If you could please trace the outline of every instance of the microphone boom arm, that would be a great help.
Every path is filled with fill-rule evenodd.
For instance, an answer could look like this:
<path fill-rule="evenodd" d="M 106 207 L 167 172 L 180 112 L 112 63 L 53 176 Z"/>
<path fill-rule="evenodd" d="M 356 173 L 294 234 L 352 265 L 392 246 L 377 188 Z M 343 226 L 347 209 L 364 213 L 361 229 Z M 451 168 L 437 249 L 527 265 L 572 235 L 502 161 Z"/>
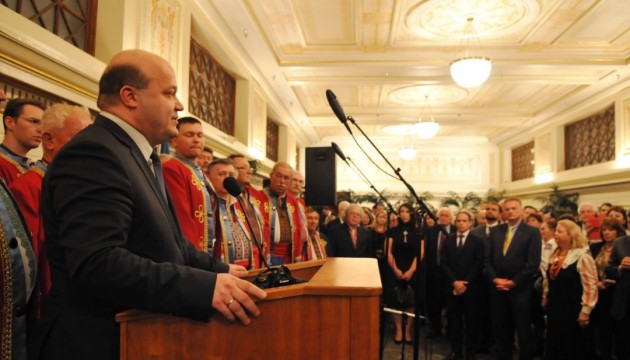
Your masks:
<path fill-rule="evenodd" d="M 420 207 L 422 212 L 426 214 L 434 220 L 437 225 L 438 221 L 436 216 L 428 207 L 422 198 L 419 197 L 413 188 L 404 178 L 401 174 L 401 169 L 394 167 L 384 154 L 380 150 L 372 141 L 362 129 L 351 116 L 347 116 L 347 118 L 361 133 L 368 141 L 372 146 L 391 168 L 394 172 L 400 181 L 405 185 L 412 195 Z M 437 227 L 447 236 L 449 236 L 443 226 Z"/>

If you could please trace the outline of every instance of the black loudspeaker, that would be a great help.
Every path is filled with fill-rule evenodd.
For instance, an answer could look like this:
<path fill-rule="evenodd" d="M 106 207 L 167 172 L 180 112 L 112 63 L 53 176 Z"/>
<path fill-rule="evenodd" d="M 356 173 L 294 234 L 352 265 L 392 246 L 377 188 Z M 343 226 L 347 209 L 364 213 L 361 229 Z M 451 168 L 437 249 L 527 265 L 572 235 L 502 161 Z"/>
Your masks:
<path fill-rule="evenodd" d="M 332 147 L 307 147 L 305 150 L 306 155 L 305 194 L 305 203 L 309 206 L 336 206 L 336 160 L 335 153 Z"/>

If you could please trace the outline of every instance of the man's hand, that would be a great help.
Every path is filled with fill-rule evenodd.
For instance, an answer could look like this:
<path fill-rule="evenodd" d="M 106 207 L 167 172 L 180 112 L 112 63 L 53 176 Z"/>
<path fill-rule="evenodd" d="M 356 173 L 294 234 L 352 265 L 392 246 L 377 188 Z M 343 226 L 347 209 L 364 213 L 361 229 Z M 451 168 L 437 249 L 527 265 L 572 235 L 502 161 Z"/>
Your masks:
<path fill-rule="evenodd" d="M 229 267 L 228 274 L 241 278 L 247 276 L 248 272 L 243 266 L 233 264 L 229 264 Z"/>
<path fill-rule="evenodd" d="M 453 284 L 453 295 L 458 296 L 462 294 L 467 290 L 467 286 L 465 286 L 469 283 L 466 281 L 454 281 Z"/>
<path fill-rule="evenodd" d="M 623 269 L 630 269 L 630 256 L 625 256 L 627 257 L 624 257 L 620 265 L 620 268 Z"/>
<path fill-rule="evenodd" d="M 493 280 L 493 282 L 497 290 L 500 291 L 508 291 L 515 287 L 515 283 L 512 280 L 497 278 Z"/>
<path fill-rule="evenodd" d="M 261 314 L 252 297 L 259 299 L 264 299 L 268 296 L 265 291 L 246 281 L 238 278 L 230 274 L 221 273 L 217 274 L 217 278 L 212 303 L 212 307 L 222 314 L 227 320 L 234 321 L 238 318 L 245 326 L 251 322 L 250 316 L 257 317 Z M 230 264 L 230 273 L 232 269 Z"/>

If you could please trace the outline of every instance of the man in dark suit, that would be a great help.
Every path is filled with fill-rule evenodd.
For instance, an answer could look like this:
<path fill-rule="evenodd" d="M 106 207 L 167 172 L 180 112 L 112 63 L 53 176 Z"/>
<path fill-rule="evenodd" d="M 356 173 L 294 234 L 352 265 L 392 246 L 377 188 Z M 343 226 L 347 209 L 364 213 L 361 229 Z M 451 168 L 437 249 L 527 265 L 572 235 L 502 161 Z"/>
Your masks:
<path fill-rule="evenodd" d="M 451 351 L 447 359 L 462 359 L 462 347 L 465 332 L 465 354 L 468 359 L 475 355 L 481 326 L 480 299 L 484 289 L 482 278 L 482 272 L 484 261 L 484 249 L 483 240 L 470 231 L 473 223 L 473 216 L 468 211 L 461 211 L 456 215 L 455 226 L 457 231 L 452 233 L 447 240 L 442 253 L 441 266 L 445 276 L 447 285 L 451 286 L 446 299 L 448 317 L 450 329 Z"/>
<path fill-rule="evenodd" d="M 431 328 L 426 337 L 433 338 L 441 336 L 442 332 L 442 312 L 445 306 L 446 283 L 443 272 L 440 265 L 443 247 L 446 241 L 447 237 L 440 229 L 441 225 L 449 235 L 453 230 L 452 224 L 453 220 L 452 211 L 447 207 L 443 207 L 438 212 L 438 223 L 431 226 L 427 224 L 424 229 L 425 249 L 425 254 L 424 268 L 426 279 L 426 300 L 427 314 L 430 322 Z M 433 222 L 430 219 L 426 222 Z"/>
<path fill-rule="evenodd" d="M 350 204 L 346 209 L 343 223 L 333 228 L 328 236 L 329 240 L 326 246 L 326 252 L 329 257 L 375 257 L 374 247 L 371 234 L 369 230 L 360 226 L 360 221 L 362 210 L 360 206 L 356 204 Z"/>
<path fill-rule="evenodd" d="M 614 291 L 610 311 L 612 315 L 617 321 L 615 332 L 617 343 L 617 359 L 630 359 L 630 342 L 627 341 L 630 336 L 630 236 L 624 236 L 614 240 L 613 246 L 608 264 L 606 268 L 606 274 L 609 279 L 615 279 L 617 282 Z"/>
<path fill-rule="evenodd" d="M 345 216 L 345 211 L 350 204 L 348 201 L 343 200 L 338 203 L 336 216 L 331 215 L 332 219 L 324 223 L 324 227 L 322 230 L 326 235 L 330 237 L 331 231 L 336 227 L 343 224 Z"/>
<path fill-rule="evenodd" d="M 471 230 L 471 233 L 483 240 L 485 252 L 488 252 L 490 248 L 489 236 L 492 228 L 500 225 L 500 220 L 502 216 L 502 212 L 501 205 L 495 201 L 488 201 L 483 204 L 482 208 L 485 212 L 485 217 L 486 223 L 478 226 Z M 485 280 L 485 275 L 484 278 L 484 287 L 485 291 L 481 295 L 479 301 L 481 305 L 479 311 L 480 309 L 483 324 L 491 324 L 491 317 L 489 297 L 489 287 L 494 285 Z M 494 342 L 491 326 L 484 326 L 480 328 L 479 350 L 480 352 L 485 350 L 489 351 Z"/>
<path fill-rule="evenodd" d="M 266 292 L 237 277 L 247 274 L 243 267 L 218 263 L 208 254 L 197 250 L 184 238 L 177 222 L 169 195 L 164 188 L 159 158 L 152 148 L 177 134 L 177 113 L 183 109 L 176 95 L 177 83 L 173 69 L 164 59 L 144 51 L 128 50 L 114 56 L 100 80 L 98 104 L 102 111 L 93 124 L 74 137 L 57 155 L 44 180 L 42 194 L 42 210 L 53 285 L 44 315 L 30 348 L 36 352 L 31 358 L 56 359 L 119 359 L 119 329 L 115 319 L 116 312 L 134 308 L 182 316 L 207 322 L 214 309 L 231 321 L 238 319 L 245 324 L 260 313 L 251 297 L 264 298 Z"/>
<path fill-rule="evenodd" d="M 519 359 L 524 360 L 533 359 L 533 334 L 530 315 L 531 305 L 531 296 L 534 278 L 534 274 L 538 271 L 541 257 L 541 236 L 539 230 L 526 224 L 522 219 L 523 213 L 521 201 L 515 198 L 505 200 L 503 208 L 507 223 L 492 228 L 490 235 L 490 248 L 486 255 L 485 266 L 486 274 L 494 286 L 490 291 L 490 296 L 493 328 L 495 337 L 497 360 L 511 359 L 514 329 L 515 327 L 519 342 Z"/>

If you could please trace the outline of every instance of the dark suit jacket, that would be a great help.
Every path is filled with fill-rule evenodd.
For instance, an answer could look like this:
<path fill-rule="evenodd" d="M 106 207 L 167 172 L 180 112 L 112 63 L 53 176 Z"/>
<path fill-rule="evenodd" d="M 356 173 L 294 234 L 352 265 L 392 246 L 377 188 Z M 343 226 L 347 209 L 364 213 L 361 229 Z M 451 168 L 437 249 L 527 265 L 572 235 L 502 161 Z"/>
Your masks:
<path fill-rule="evenodd" d="M 456 231 L 454 231 L 446 241 L 442 254 L 441 261 L 441 266 L 446 278 L 447 286 L 452 287 L 452 283 L 457 280 L 468 282 L 467 289 L 463 296 L 467 297 L 479 294 L 482 290 L 482 271 L 484 264 L 484 249 L 483 240 L 479 237 L 471 232 L 467 236 L 463 245 L 458 250 Z"/>
<path fill-rule="evenodd" d="M 172 209 L 164 198 L 150 167 L 137 146 L 119 126 L 100 115 L 94 123 L 76 136 L 59 152 L 44 179 L 42 195 L 42 211 L 46 234 L 46 245 L 50 261 L 53 286 L 41 325 L 36 331 L 31 349 L 42 352 L 42 358 L 85 359 L 119 359 L 119 328 L 115 321 L 115 314 L 126 309 L 138 308 L 154 312 L 169 313 L 207 321 L 212 311 L 211 306 L 217 275 L 211 271 L 225 272 L 229 269 L 225 264 L 217 263 L 209 254 L 198 251 L 183 236 Z M 52 352 L 48 345 L 54 345 L 56 352 Z"/>
<path fill-rule="evenodd" d="M 336 217 L 336 218 L 332 220 L 327 224 L 323 230 L 323 231 L 329 238 L 333 229 L 341 225 L 342 225 L 340 218 Z"/>
<path fill-rule="evenodd" d="M 348 225 L 344 223 L 333 228 L 328 236 L 329 240 L 326 246 L 326 252 L 328 257 L 375 257 L 373 239 L 370 230 L 360 226 L 358 228 L 357 247 L 355 249 L 352 243 L 349 230 Z"/>
<path fill-rule="evenodd" d="M 426 228 L 423 230 L 425 242 L 425 255 L 424 260 L 425 268 L 430 271 L 438 266 L 437 263 L 438 251 L 440 234 L 439 225 L 436 225 L 430 228 Z M 447 233 L 454 231 L 454 225 L 447 225 L 446 228 Z"/>
<path fill-rule="evenodd" d="M 541 258 L 541 236 L 539 230 L 521 221 L 515 231 L 506 255 L 503 255 L 503 247 L 508 229 L 508 224 L 503 224 L 493 227 L 490 234 L 490 248 L 487 254 L 485 264 L 486 274 L 491 282 L 497 278 L 502 278 L 511 280 L 517 285 L 510 292 L 515 293 L 522 291 L 531 291 L 533 284 L 533 278 L 536 272 L 538 272 Z"/>
<path fill-rule="evenodd" d="M 630 295 L 630 270 L 623 270 L 620 272 L 618 268 L 625 256 L 630 256 L 630 236 L 624 236 L 614 240 L 613 246 L 608 264 L 606 268 L 606 274 L 608 278 L 617 280 L 614 290 L 611 306 L 611 313 L 618 321 L 628 317 L 628 298 Z"/>

